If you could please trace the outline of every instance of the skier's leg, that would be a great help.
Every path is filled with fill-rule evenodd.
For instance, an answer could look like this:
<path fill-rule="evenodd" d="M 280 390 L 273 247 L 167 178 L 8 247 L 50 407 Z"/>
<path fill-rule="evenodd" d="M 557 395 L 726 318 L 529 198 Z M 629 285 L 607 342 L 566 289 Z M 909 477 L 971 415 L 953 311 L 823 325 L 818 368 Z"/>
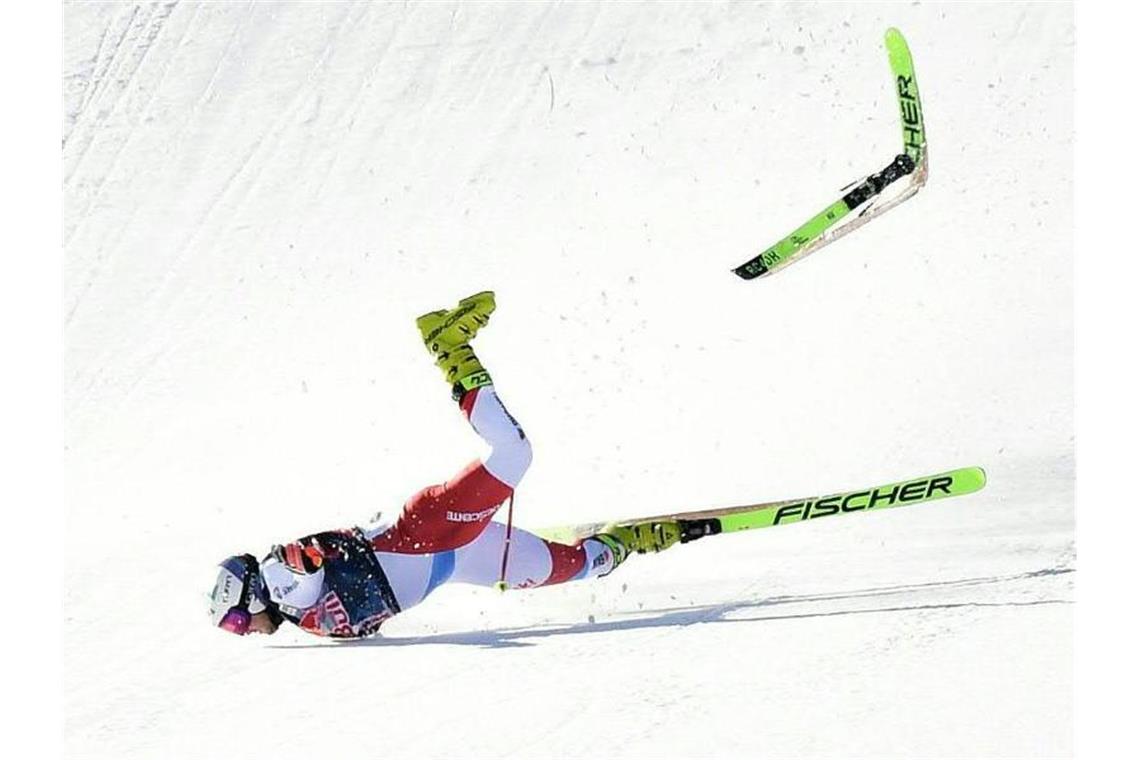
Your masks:
<path fill-rule="evenodd" d="M 509 587 L 517 589 L 551 585 L 607 574 L 615 566 L 613 551 L 604 542 L 591 538 L 574 545 L 568 545 L 551 542 L 520 528 L 512 528 L 506 577 Z M 502 567 L 502 558 L 507 526 L 498 522 L 490 522 L 476 540 L 455 550 L 450 571 L 439 582 L 454 582 L 490 586 L 499 580 Z"/>
<path fill-rule="evenodd" d="M 490 587 L 500 579 L 507 526 L 498 522 L 489 522 L 475 539 L 457 548 L 440 550 L 430 554 L 378 552 L 377 556 L 404 611 L 422 600 L 443 583 L 464 583 Z M 657 551 L 653 546 L 635 547 L 621 543 L 610 533 L 589 537 L 573 545 L 551 542 L 523 529 L 512 528 L 505 580 L 511 589 L 520 589 L 554 585 L 609 574 L 634 550 Z"/>
<path fill-rule="evenodd" d="M 495 306 L 493 294 L 485 292 L 462 300 L 455 310 L 429 313 L 416 320 L 426 345 L 453 387 L 453 394 L 474 429 L 490 447 L 490 454 L 471 463 L 448 482 L 423 489 L 409 500 L 394 525 L 371 532 L 369 536 L 376 551 L 407 553 L 430 553 L 454 549 L 472 541 L 478 536 L 501 504 L 510 497 L 529 466 L 532 457 L 530 444 L 518 423 L 506 410 L 494 389 L 490 378 L 468 343 L 487 322 Z"/>
<path fill-rule="evenodd" d="M 490 587 L 499 580 L 506 527 L 503 523 L 490 522 L 476 539 L 456 549 L 445 549 L 429 553 L 409 553 L 378 551 L 376 555 L 402 610 L 407 610 L 423 601 L 430 593 L 444 583 L 465 583 Z M 614 568 L 614 554 L 603 541 L 587 539 L 574 546 L 552 543 L 524 530 L 514 528 L 512 532 L 507 569 L 507 582 L 510 587 L 517 589 L 556 584 L 605 574 Z"/>
<path fill-rule="evenodd" d="M 490 453 L 482 459 L 482 465 L 491 476 L 514 491 L 532 461 L 532 452 L 530 443 L 521 427 L 505 408 L 492 384 L 466 392 L 460 399 L 460 408 L 475 431 L 490 447 Z"/>
<path fill-rule="evenodd" d="M 510 497 L 529 466 L 532 456 L 529 440 L 502 404 L 491 385 L 466 392 L 461 401 L 461 407 L 476 431 L 491 447 L 484 459 L 473 461 L 447 482 L 422 489 L 408 500 L 395 524 L 370 535 L 374 549 L 387 552 L 426 553 L 455 549 L 476 539 L 501 505 Z"/>

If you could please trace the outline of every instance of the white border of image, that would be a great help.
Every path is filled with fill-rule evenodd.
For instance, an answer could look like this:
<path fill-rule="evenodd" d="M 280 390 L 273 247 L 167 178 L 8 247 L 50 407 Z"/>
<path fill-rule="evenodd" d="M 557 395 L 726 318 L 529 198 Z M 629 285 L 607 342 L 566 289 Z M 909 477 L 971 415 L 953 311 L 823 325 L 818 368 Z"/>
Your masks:
<path fill-rule="evenodd" d="M 1135 244 L 1131 235 L 1138 126 L 1122 89 L 1136 70 L 1137 12 L 1126 4 L 1090 1 L 1077 3 L 1076 97 L 1076 243 L 1075 248 L 1078 589 L 1077 618 L 1076 704 L 1078 757 L 1119 757 L 1136 744 L 1132 727 L 1138 630 L 1125 617 L 1136 601 L 1137 498 L 1130 487 L 1131 465 L 1138 453 L 1136 401 L 1140 380 L 1135 369 L 1138 286 Z M 21 610 L 9 610 L 3 631 L 4 673 L 17 707 L 7 717 L 19 730 L 4 743 L 10 756 L 58 757 L 63 747 L 62 683 L 63 567 L 59 550 L 64 542 L 62 379 L 61 99 L 62 4 L 37 2 L 7 4 L 0 15 L 0 70 L 4 71 L 3 166 L 3 265 L 0 271 L 0 344 L 4 357 L 0 386 L 0 471 L 0 500 L 6 520 L 5 571 L 35 580 L 35 587 L 20 587 Z"/>
<path fill-rule="evenodd" d="M 1136 603 L 1137 512 L 1140 502 L 1130 485 L 1138 452 L 1136 402 L 1140 387 L 1136 366 L 1138 285 L 1135 242 L 1131 239 L 1136 178 L 1135 139 L 1137 132 L 1134 101 L 1121 89 L 1137 69 L 1137 15 L 1134 4 L 1082 1 L 1076 5 L 1076 235 L 1075 239 L 1077 538 L 1076 673 L 1076 750 L 1080 758 L 1124 757 L 1135 751 L 1135 700 L 1137 628 L 1129 622 Z"/>
<path fill-rule="evenodd" d="M 2 648 L 5 689 L 10 697 L 6 710 L 5 753 L 11 757 L 61 757 L 63 752 L 62 671 L 64 504 L 62 478 L 62 163 L 60 141 L 62 118 L 62 3 L 19 2 L 4 5 L 0 17 L 0 69 L 3 73 L 3 115 L 0 119 L 0 143 L 3 147 L 2 181 L 0 303 L 0 505 L 4 519 L 3 573 L 18 583 L 6 593 Z"/>

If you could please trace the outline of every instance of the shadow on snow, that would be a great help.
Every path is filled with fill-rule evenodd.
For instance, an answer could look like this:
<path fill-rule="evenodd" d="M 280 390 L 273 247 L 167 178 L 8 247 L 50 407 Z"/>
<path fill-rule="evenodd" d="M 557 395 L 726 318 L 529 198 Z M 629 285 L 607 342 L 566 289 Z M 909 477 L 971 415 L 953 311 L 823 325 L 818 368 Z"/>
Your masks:
<path fill-rule="evenodd" d="M 493 648 L 535 646 L 534 639 L 577 634 L 673 627 L 712 623 L 748 623 L 857 615 L 968 608 L 1002 608 L 1065 604 L 1073 604 L 1070 599 L 1046 599 L 992 602 L 973 601 L 914 604 L 899 604 L 837 610 L 794 612 L 786 614 L 750 614 L 785 605 L 869 599 L 929 590 L 946 590 L 988 585 L 1073 573 L 1074 568 L 1050 568 L 1020 574 L 889 586 L 834 593 L 771 596 L 762 599 L 641 611 L 638 616 L 616 620 L 562 624 L 546 624 L 526 627 L 400 637 L 379 636 L 360 640 L 335 641 L 336 648 L 379 647 L 438 644 L 461 645 Z M 283 649 L 329 647 L 328 640 L 310 644 L 268 645 Z"/>

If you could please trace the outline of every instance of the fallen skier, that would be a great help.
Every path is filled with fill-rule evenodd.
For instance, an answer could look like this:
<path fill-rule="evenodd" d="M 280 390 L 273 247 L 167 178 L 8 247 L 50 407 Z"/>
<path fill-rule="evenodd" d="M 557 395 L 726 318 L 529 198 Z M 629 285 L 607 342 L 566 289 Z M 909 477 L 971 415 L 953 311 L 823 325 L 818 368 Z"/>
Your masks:
<path fill-rule="evenodd" d="M 274 633 L 285 620 L 314 635 L 356 639 L 374 634 L 385 620 L 422 602 L 443 583 L 462 583 L 522 589 L 608 575 L 633 552 L 661 551 L 681 539 L 677 521 L 664 520 L 610 527 L 570 544 L 557 543 L 491 519 L 510 498 L 528 468 L 532 454 L 529 440 L 499 399 L 489 375 L 469 345 L 479 330 L 487 325 L 495 306 L 494 293 L 484 292 L 462 299 L 456 309 L 429 312 L 416 320 L 425 343 L 453 390 L 453 396 L 475 431 L 492 447 L 489 455 L 468 465 L 446 483 L 430 486 L 413 495 L 394 522 L 320 532 L 274 548 L 260 561 L 250 554 L 231 556 L 222 562 L 211 597 L 210 615 L 214 625 L 235 634 Z"/>

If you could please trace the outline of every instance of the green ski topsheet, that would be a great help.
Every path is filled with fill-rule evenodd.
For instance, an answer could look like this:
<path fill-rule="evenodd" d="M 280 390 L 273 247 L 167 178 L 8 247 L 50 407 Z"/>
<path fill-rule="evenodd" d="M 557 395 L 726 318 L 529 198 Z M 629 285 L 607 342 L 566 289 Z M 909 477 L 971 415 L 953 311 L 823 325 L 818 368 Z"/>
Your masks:
<path fill-rule="evenodd" d="M 571 543 L 602 531 L 607 525 L 669 520 L 719 519 L 722 532 L 756 529 L 804 521 L 832 515 L 913 505 L 978 492 L 986 483 L 985 471 L 979 467 L 968 467 L 872 487 L 821 496 L 715 509 L 630 518 L 600 523 L 559 526 L 535 531 L 545 539 L 561 543 Z"/>
<path fill-rule="evenodd" d="M 920 97 L 911 54 L 905 38 L 898 29 L 890 28 L 885 35 L 885 44 L 888 54 L 890 66 L 895 77 L 897 94 L 899 103 L 904 150 L 917 167 L 921 167 L 926 148 L 926 138 Z"/>
<path fill-rule="evenodd" d="M 898 99 L 903 139 L 903 152 L 912 160 L 918 176 L 917 187 L 925 183 L 926 136 L 913 61 L 906 40 L 898 29 L 890 27 L 885 34 L 884 41 Z M 748 261 L 732 270 L 740 277 L 748 279 L 769 275 L 789 264 L 820 244 L 824 235 L 854 211 L 854 207 L 846 203 L 846 197 L 824 209 L 791 233 Z"/>

